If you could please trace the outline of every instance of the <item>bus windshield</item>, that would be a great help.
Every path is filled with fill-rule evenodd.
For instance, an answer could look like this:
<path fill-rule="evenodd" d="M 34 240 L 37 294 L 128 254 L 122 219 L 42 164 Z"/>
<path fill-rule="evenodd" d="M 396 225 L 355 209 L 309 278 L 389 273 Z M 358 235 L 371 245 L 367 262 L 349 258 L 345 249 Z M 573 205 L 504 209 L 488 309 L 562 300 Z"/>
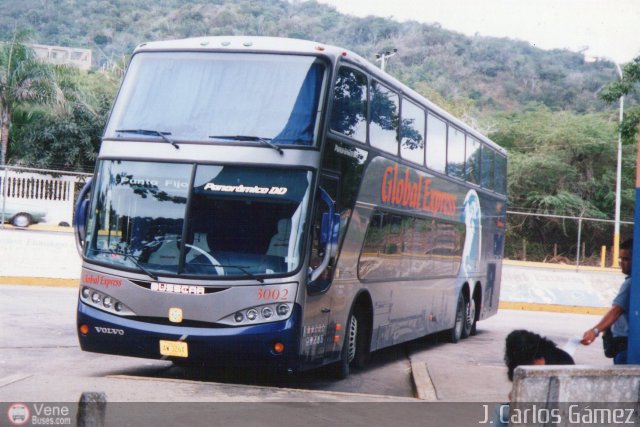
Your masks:
<path fill-rule="evenodd" d="M 133 57 L 114 107 L 113 112 L 105 133 L 106 138 L 132 138 L 167 137 L 171 141 L 189 141 L 235 143 L 269 143 L 283 145 L 313 145 L 317 131 L 321 95 L 326 66 L 314 57 L 286 55 L 196 52 L 142 52 Z"/>
<path fill-rule="evenodd" d="M 312 174 L 305 170 L 285 170 L 272 168 L 157 163 L 108 160 L 101 162 L 98 172 L 85 247 L 85 256 L 100 263 L 135 270 L 155 278 L 159 274 L 194 276 L 207 276 L 262 277 L 268 275 L 281 275 L 295 271 L 301 263 L 303 229 L 307 218 Z"/>

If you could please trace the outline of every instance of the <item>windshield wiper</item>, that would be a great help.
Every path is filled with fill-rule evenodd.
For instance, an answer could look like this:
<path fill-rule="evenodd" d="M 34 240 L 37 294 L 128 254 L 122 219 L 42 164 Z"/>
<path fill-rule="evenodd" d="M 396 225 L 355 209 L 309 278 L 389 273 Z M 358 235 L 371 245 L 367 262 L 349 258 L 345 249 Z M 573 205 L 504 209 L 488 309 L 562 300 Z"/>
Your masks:
<path fill-rule="evenodd" d="M 257 136 L 235 135 L 213 135 L 208 138 L 217 139 L 222 139 L 240 141 L 246 140 L 249 141 L 255 141 L 267 146 L 268 146 L 277 151 L 282 155 L 284 153 L 282 149 L 276 145 L 272 143 L 270 138 L 259 137 Z"/>
<path fill-rule="evenodd" d="M 134 255 L 125 254 L 125 258 L 128 258 L 133 261 L 134 264 L 143 272 L 153 279 L 157 281 L 159 280 L 157 275 L 154 274 L 144 267 L 142 265 L 137 259 Z"/>
<path fill-rule="evenodd" d="M 126 259 L 131 259 L 137 268 L 141 271 L 154 280 L 157 281 L 159 280 L 157 276 L 141 265 L 141 264 L 136 257 L 130 254 L 118 252 L 117 251 L 109 250 L 92 249 L 91 251 L 94 252 L 106 254 L 111 255 L 117 255 L 122 256 Z"/>
<path fill-rule="evenodd" d="M 249 272 L 246 268 L 241 266 L 233 265 L 216 264 L 212 266 L 214 267 L 227 268 L 235 268 L 241 271 L 246 275 L 251 278 L 261 283 L 264 283 L 264 279 L 261 278 Z"/>
<path fill-rule="evenodd" d="M 177 143 L 168 137 L 167 135 L 171 135 L 171 132 L 163 132 L 155 130 L 137 129 L 118 129 L 114 132 L 125 133 L 154 136 L 158 136 L 175 147 L 176 149 L 180 148 Z"/>

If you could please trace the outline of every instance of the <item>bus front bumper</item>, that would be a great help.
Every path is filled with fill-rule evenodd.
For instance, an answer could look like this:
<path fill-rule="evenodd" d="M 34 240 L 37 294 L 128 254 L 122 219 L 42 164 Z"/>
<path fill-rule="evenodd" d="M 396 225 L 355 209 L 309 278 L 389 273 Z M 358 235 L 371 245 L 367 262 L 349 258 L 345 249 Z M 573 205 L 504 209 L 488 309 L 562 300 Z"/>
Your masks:
<path fill-rule="evenodd" d="M 155 359 L 165 359 L 188 364 L 200 364 L 216 366 L 245 367 L 271 367 L 275 370 L 292 372 L 297 371 L 301 311 L 299 306 L 295 305 L 291 317 L 281 321 L 242 327 L 217 327 L 211 328 L 176 326 L 143 322 L 113 315 L 93 308 L 80 301 L 78 305 L 77 320 L 79 342 L 82 350 L 92 352 Z M 187 343 L 177 345 L 186 351 L 187 357 L 165 356 L 161 353 L 161 341 L 172 343 L 180 342 Z M 283 345 L 285 349 L 278 353 L 274 348 L 276 343 Z M 85 335 L 81 331 L 82 324 L 87 326 L 88 331 Z"/>

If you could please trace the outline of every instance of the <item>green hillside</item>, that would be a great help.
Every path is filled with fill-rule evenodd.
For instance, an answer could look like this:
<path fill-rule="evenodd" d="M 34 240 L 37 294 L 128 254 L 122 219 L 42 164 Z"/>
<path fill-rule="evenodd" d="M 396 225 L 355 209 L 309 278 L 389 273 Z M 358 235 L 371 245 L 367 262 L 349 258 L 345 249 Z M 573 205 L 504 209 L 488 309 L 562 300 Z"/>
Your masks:
<path fill-rule="evenodd" d="M 599 89 L 617 75 L 613 65 L 604 61 L 586 65 L 581 54 L 563 50 L 543 51 L 520 41 L 486 37 L 469 37 L 431 25 L 412 22 L 401 23 L 388 19 L 374 17 L 358 18 L 340 14 L 334 8 L 311 1 L 255 0 L 21 0 L 3 0 L 0 21 L 0 39 L 7 39 L 16 26 L 33 28 L 37 43 L 89 48 L 94 51 L 95 66 L 118 61 L 138 44 L 147 41 L 209 35 L 264 35 L 303 38 L 346 47 L 374 61 L 375 54 L 395 47 L 399 53 L 389 64 L 388 72 L 427 95 L 437 94 L 450 102 L 457 102 L 465 108 L 474 107 L 476 114 L 494 111 L 518 111 L 533 103 L 541 103 L 554 110 L 570 110 L 578 112 L 601 111 L 607 107 L 596 96 Z"/>

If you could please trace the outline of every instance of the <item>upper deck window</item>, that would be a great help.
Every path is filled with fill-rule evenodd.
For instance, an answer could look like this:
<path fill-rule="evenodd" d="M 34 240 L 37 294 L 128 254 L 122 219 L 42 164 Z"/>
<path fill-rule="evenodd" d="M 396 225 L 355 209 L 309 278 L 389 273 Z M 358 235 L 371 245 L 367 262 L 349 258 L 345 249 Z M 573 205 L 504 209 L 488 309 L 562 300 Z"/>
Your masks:
<path fill-rule="evenodd" d="M 481 154 L 479 141 L 467 135 L 466 142 L 466 151 L 465 174 L 467 181 L 479 185 L 480 183 L 481 160 L 480 158 Z"/>
<path fill-rule="evenodd" d="M 341 67 L 338 72 L 334 89 L 334 96 L 330 124 L 331 129 L 335 131 L 350 137 L 360 142 L 366 142 L 367 124 L 367 79 L 364 74 L 356 70 L 346 67 Z"/>
<path fill-rule="evenodd" d="M 447 174 L 456 178 L 465 179 L 465 134 L 461 131 L 450 125 L 448 128 L 447 159 Z"/>
<path fill-rule="evenodd" d="M 369 137 L 371 146 L 375 147 L 392 154 L 398 155 L 399 96 L 395 93 L 374 80 L 371 85 L 371 107 L 370 124 L 369 129 L 370 133 Z"/>
<path fill-rule="evenodd" d="M 446 172 L 447 150 L 447 127 L 446 123 L 435 116 L 428 113 L 427 126 L 426 162 L 427 167 L 438 172 L 444 173 Z"/>
<path fill-rule="evenodd" d="M 402 107 L 401 132 L 401 156 L 404 158 L 421 165 L 424 163 L 424 140 L 425 114 L 423 109 L 417 105 L 403 98 Z"/>
<path fill-rule="evenodd" d="M 185 52 L 147 52 L 134 55 L 105 133 L 106 137 L 132 137 L 118 130 L 138 131 L 136 137 L 157 137 L 158 131 L 174 140 L 209 142 L 250 142 L 264 140 L 277 144 L 313 145 L 316 137 L 321 105 L 321 96 L 326 66 L 314 57 L 264 54 Z M 145 133 L 140 130 L 154 131 Z"/>
<path fill-rule="evenodd" d="M 507 161 L 506 157 L 500 154 L 496 153 L 495 158 L 495 191 L 502 194 L 506 194 L 507 188 Z"/>
<path fill-rule="evenodd" d="M 495 163 L 495 155 L 494 151 L 486 146 L 482 146 L 481 165 L 481 185 L 486 188 L 491 190 L 495 189 L 494 177 Z"/>

